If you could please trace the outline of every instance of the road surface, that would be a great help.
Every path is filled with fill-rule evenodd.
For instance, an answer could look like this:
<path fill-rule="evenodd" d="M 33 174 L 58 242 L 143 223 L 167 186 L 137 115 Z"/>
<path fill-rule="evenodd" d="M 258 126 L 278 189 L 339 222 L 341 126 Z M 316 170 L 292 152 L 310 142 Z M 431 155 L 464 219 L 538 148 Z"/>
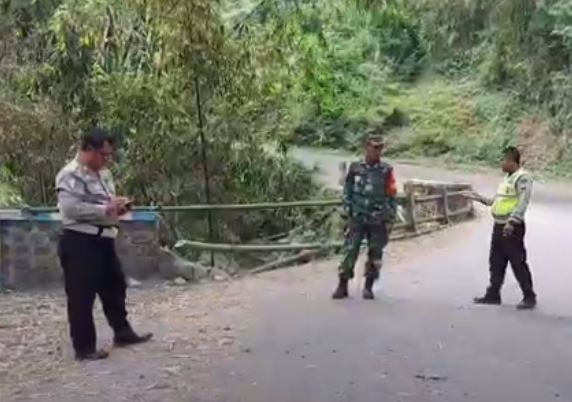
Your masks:
<path fill-rule="evenodd" d="M 471 299 L 485 289 L 487 277 L 487 258 L 491 221 L 486 217 L 430 238 L 420 240 L 417 248 L 385 268 L 377 289 L 378 299 L 372 303 L 361 300 L 354 285 L 352 299 L 337 303 L 327 299 L 335 281 L 335 273 L 328 273 L 283 292 L 258 308 L 250 342 L 253 352 L 233 363 L 228 371 L 236 374 L 226 385 L 228 401 L 304 401 L 308 402 L 473 401 L 485 402 L 500 401 L 538 402 L 555 400 L 572 401 L 572 275 L 567 253 L 570 248 L 567 234 L 572 223 L 572 196 L 563 187 L 538 184 L 528 219 L 528 239 L 530 259 L 540 304 L 535 312 L 516 312 L 514 306 L 521 298 L 515 279 L 509 271 L 503 296 L 506 305 L 500 308 L 472 306 Z M 396 164 L 396 177 L 471 182 L 482 192 L 493 194 L 499 178 L 483 173 L 474 175 L 410 165 Z M 317 163 L 329 184 L 338 181 L 338 161 L 347 160 L 344 154 L 306 152 L 299 150 L 296 155 L 311 163 Z"/>
<path fill-rule="evenodd" d="M 505 304 L 501 307 L 472 306 L 471 299 L 483 291 L 487 281 L 487 257 L 491 223 L 487 216 L 430 236 L 390 245 L 374 302 L 359 299 L 360 280 L 351 285 L 352 298 L 342 301 L 330 301 L 330 294 L 336 283 L 335 260 L 271 273 L 231 283 L 207 285 L 185 289 L 163 287 L 130 291 L 131 307 L 136 325 L 156 331 L 156 342 L 125 351 L 113 351 L 110 361 L 81 365 L 71 362 L 64 315 L 65 305 L 60 294 L 51 305 L 35 294 L 34 301 L 18 301 L 24 312 L 14 309 L 13 316 L 20 319 L 16 357 L 29 360 L 32 369 L 13 364 L 10 387 L 5 383 L 7 401 L 140 401 L 295 402 L 485 402 L 508 401 L 531 402 L 572 401 L 572 275 L 568 235 L 572 222 L 572 197 L 564 186 L 538 184 L 528 218 L 528 244 L 539 304 L 536 312 L 517 312 L 514 307 L 521 295 L 510 271 L 503 294 Z M 473 175 L 417 166 L 396 164 L 397 177 L 468 181 L 487 194 L 493 192 L 499 177 L 483 173 Z M 298 150 L 296 155 L 311 164 L 317 159 L 325 183 L 337 183 L 337 164 L 345 155 Z M 111 337 L 99 314 L 98 322 L 104 341 Z M 34 340 L 47 350 L 30 346 Z M 0 324 L 0 353 L 2 357 L 2 330 Z M 0 312 L 4 303 L 10 300 L 0 298 Z M 4 317 L 13 314 L 5 308 Z"/>

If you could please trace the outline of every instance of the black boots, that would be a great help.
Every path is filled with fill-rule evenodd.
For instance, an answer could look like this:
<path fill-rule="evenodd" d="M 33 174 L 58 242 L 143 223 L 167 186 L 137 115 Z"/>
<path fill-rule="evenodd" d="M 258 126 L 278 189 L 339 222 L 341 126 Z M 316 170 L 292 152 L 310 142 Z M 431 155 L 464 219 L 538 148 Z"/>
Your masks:
<path fill-rule="evenodd" d="M 338 286 L 334 292 L 332 296 L 332 299 L 343 299 L 348 297 L 348 280 L 346 279 L 341 278 L 340 277 Z"/>
<path fill-rule="evenodd" d="M 365 284 L 362 295 L 363 299 L 369 300 L 373 300 L 374 298 L 373 289 L 374 279 L 370 277 L 366 277 Z"/>
<path fill-rule="evenodd" d="M 332 295 L 332 299 L 343 299 L 347 298 L 349 294 L 348 291 L 348 280 L 346 279 L 340 278 L 338 286 Z M 374 299 L 373 289 L 373 285 L 375 281 L 373 278 L 366 278 L 363 293 L 362 295 L 364 299 L 369 300 Z"/>
<path fill-rule="evenodd" d="M 153 337 L 153 333 L 147 333 L 141 336 L 137 335 L 130 327 L 126 328 L 126 329 L 119 331 L 115 334 L 114 341 L 114 345 L 117 347 L 124 347 L 137 344 L 144 343 L 148 341 Z"/>

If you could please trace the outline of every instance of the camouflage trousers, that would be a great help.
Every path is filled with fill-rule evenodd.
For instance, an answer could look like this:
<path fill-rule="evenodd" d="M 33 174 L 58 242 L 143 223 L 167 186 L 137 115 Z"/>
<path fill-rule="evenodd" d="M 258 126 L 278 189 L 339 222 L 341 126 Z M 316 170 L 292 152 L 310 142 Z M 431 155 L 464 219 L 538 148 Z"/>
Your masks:
<path fill-rule="evenodd" d="M 384 222 L 367 222 L 356 220 L 351 220 L 347 229 L 343 249 L 343 259 L 338 269 L 340 278 L 348 280 L 354 278 L 354 268 L 360 252 L 361 245 L 363 240 L 367 238 L 368 244 L 368 250 L 367 259 L 365 267 L 365 277 L 377 279 L 381 268 L 384 249 L 389 241 L 389 236 L 388 225 Z"/>

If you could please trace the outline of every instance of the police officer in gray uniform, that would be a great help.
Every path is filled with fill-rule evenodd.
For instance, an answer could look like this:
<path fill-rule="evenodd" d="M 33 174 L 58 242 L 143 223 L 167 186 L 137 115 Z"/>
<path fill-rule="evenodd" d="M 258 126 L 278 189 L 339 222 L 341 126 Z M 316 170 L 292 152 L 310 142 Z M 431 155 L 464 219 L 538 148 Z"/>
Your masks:
<path fill-rule="evenodd" d="M 59 172 L 56 178 L 56 188 L 63 229 L 59 242 L 58 252 L 64 276 L 70 332 L 77 360 L 105 359 L 109 352 L 96 349 L 96 332 L 92 312 L 96 294 L 100 298 L 107 321 L 114 331 L 114 345 L 123 346 L 146 342 L 152 338 L 150 333 L 140 336 L 135 333 L 127 320 L 126 301 L 126 282 L 115 248 L 115 239 L 118 233 L 118 218 L 130 210 L 130 200 L 123 197 L 117 197 L 111 173 L 106 167 L 112 159 L 114 140 L 112 135 L 104 129 L 94 128 L 83 136 L 77 156 Z"/>

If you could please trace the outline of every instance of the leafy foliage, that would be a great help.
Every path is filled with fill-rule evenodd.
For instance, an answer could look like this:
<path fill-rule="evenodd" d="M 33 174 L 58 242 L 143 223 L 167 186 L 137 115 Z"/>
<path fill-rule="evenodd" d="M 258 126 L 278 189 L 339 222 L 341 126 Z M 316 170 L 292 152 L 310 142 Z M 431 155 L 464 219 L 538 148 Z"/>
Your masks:
<path fill-rule="evenodd" d="M 66 130 L 61 130 L 57 120 L 52 118 L 53 114 L 52 110 L 43 105 L 39 105 L 32 111 L 26 110 L 5 102 L 0 102 L 0 149 L 2 149 L 2 164 L 0 168 L 3 173 L 0 177 L 0 181 L 17 187 L 28 202 L 34 204 L 47 204 L 52 202 L 54 195 L 52 189 L 55 175 L 61 167 L 60 163 L 69 155 L 70 146 L 73 145 L 73 139 Z"/>
<path fill-rule="evenodd" d="M 341 0 L 329 1 L 315 0 L 299 2 L 262 2 L 252 9 L 239 23 L 242 30 L 246 26 L 255 37 L 268 36 L 279 38 L 279 47 L 283 62 L 288 68 L 290 81 L 286 84 L 290 90 L 289 102 L 292 120 L 296 125 L 295 138 L 296 142 L 335 146 L 349 146 L 361 137 L 366 127 L 382 124 L 387 113 L 386 106 L 387 95 L 395 92 L 395 84 L 391 81 L 412 79 L 418 74 L 423 64 L 425 53 L 424 43 L 420 37 L 418 23 L 401 1 L 379 2 L 365 2 Z"/>
<path fill-rule="evenodd" d="M 407 122 L 403 127 L 391 131 L 388 136 L 388 153 L 392 155 L 429 156 L 433 157 L 448 155 L 463 162 L 474 161 L 489 163 L 497 163 L 504 147 L 511 142 L 510 132 L 514 129 L 515 123 L 519 116 L 519 111 L 511 108 L 510 100 L 501 94 L 482 90 L 476 82 L 467 80 L 463 81 L 433 78 L 411 88 L 405 94 L 401 94 L 393 99 L 392 106 L 404 115 Z"/>
<path fill-rule="evenodd" d="M 285 156 L 280 134 L 288 128 L 283 110 L 284 92 L 274 81 L 273 58 L 266 58 L 260 43 L 249 37 L 237 38 L 224 19 L 217 3 L 207 0 L 179 1 L 101 0 L 78 1 L 63 0 L 48 19 L 39 18 L 33 26 L 38 40 L 29 44 L 22 61 L 30 66 L 9 78 L 12 88 L 27 95 L 34 105 L 51 104 L 51 119 L 41 119 L 32 111 L 17 115 L 21 128 L 0 137 L 9 151 L 3 157 L 3 164 L 16 176 L 27 200 L 36 203 L 52 203 L 54 198 L 52 182 L 55 169 L 61 167 L 76 133 L 94 124 L 114 127 L 123 139 L 124 151 L 119 166 L 122 190 L 136 197 L 138 204 L 159 203 L 177 204 L 205 202 L 200 150 L 200 119 L 207 142 L 208 165 L 212 178 L 212 202 L 287 200 L 309 197 L 316 190 L 307 172 Z M 282 213 L 272 215 L 274 226 L 287 226 L 295 216 Z M 257 232 L 268 217 L 260 213 L 248 222 L 251 232 Z M 37 161 L 51 165 L 39 177 L 33 173 Z M 23 115 L 35 121 L 33 128 L 25 125 Z M 48 46 L 39 53 L 34 52 L 40 43 Z M 33 149 L 27 157 L 23 151 Z M 24 186 L 21 179 L 31 183 Z"/>
<path fill-rule="evenodd" d="M 10 176 L 6 169 L 0 169 L 0 208 L 5 208 L 16 207 L 22 204 L 22 200 L 18 193 L 9 183 L 12 181 Z"/>
<path fill-rule="evenodd" d="M 2 162 L 29 203 L 53 203 L 52 175 L 68 155 L 76 133 L 95 123 L 114 127 L 122 137 L 125 149 L 119 165 L 122 189 L 136 196 L 140 203 L 188 203 L 204 201 L 199 116 L 203 121 L 214 202 L 306 198 L 315 191 L 307 172 L 287 158 L 286 152 L 289 142 L 354 148 L 367 128 L 380 127 L 389 131 L 391 151 L 397 154 L 452 155 L 492 163 L 500 147 L 519 140 L 519 128 L 526 114 L 548 121 L 551 135 L 557 136 L 561 156 L 566 154 L 572 114 L 569 98 L 572 49 L 572 6 L 565 0 L 230 0 L 224 1 L 114 0 L 4 0 L 1 20 L 0 74 L 4 128 L 0 140 L 4 153 Z M 255 227 L 291 217 L 262 214 L 251 218 Z"/>

